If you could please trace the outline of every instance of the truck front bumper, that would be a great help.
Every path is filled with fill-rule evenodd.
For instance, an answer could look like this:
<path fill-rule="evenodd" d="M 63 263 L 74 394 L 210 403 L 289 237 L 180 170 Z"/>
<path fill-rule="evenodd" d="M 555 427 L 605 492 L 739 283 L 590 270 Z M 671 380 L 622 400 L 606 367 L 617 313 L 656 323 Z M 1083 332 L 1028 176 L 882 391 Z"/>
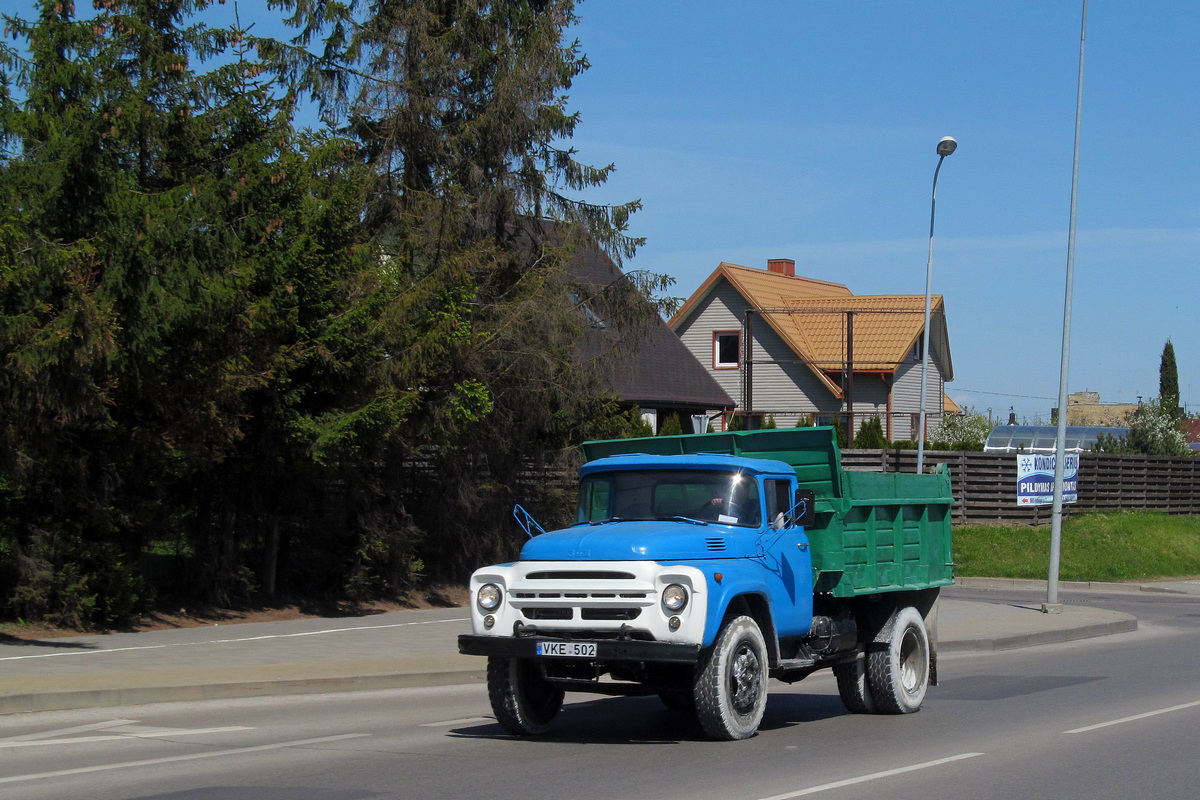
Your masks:
<path fill-rule="evenodd" d="M 596 649 L 596 657 L 583 660 L 599 662 L 641 662 L 695 664 L 699 659 L 700 646 L 696 644 L 684 644 L 626 639 L 595 639 Z M 460 654 L 468 655 L 547 659 L 551 657 L 537 655 L 536 647 L 539 642 L 582 641 L 578 639 L 565 639 L 552 635 L 534 635 L 518 637 L 462 634 L 458 640 Z"/>

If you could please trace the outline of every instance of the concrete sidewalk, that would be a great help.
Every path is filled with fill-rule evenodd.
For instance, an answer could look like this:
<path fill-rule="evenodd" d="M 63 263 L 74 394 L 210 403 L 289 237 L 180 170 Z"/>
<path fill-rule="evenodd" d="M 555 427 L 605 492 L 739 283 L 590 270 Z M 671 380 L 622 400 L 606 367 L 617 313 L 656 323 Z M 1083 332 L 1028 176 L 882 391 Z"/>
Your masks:
<path fill-rule="evenodd" d="M 392 612 L 368 617 L 333 619 L 326 618 L 0 643 L 0 714 L 192 700 L 413 687 L 475 682 L 483 680 L 485 660 L 457 653 L 457 636 L 470 630 L 468 610 L 462 608 Z M 1062 614 L 1043 614 L 1039 604 L 1020 605 L 956 598 L 953 587 L 944 593 L 939 612 L 940 653 L 1016 648 L 1135 631 L 1138 621 L 1130 615 L 1072 604 L 1068 593 L 1073 590 L 1169 591 L 1200 596 L 1200 582 L 1138 585 L 1061 585 L 1065 602 Z M 990 588 L 1045 588 L 1045 582 L 984 581 L 967 579 L 966 586 Z"/>

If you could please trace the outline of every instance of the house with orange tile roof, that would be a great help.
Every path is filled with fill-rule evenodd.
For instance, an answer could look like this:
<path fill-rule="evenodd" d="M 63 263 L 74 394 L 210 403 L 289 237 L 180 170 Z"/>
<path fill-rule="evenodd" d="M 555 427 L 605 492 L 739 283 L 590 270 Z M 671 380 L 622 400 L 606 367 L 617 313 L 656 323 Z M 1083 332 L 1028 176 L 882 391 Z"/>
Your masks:
<path fill-rule="evenodd" d="M 855 431 L 865 420 L 878 415 L 888 440 L 916 438 L 920 408 L 921 364 L 924 330 L 924 295 L 855 296 L 845 285 L 795 275 L 794 260 L 770 259 L 766 270 L 722 262 L 668 322 L 673 330 L 751 420 L 751 427 L 773 415 L 779 427 L 792 426 L 810 414 L 818 425 L 840 419 Z M 943 297 L 932 296 L 930 367 L 927 385 L 927 428 L 933 428 L 945 414 L 961 411 L 944 393 L 944 386 L 953 376 Z"/>

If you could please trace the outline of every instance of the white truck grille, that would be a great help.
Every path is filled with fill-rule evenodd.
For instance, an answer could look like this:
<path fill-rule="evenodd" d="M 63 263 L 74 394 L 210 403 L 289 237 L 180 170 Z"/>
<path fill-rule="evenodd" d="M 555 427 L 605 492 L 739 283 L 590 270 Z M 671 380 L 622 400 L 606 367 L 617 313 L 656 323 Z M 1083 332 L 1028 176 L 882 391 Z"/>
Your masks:
<path fill-rule="evenodd" d="M 512 635 L 517 624 L 532 625 L 546 634 L 607 636 L 626 635 L 660 641 L 685 641 L 703 633 L 704 580 L 699 571 L 692 567 L 670 566 L 646 562 L 591 562 L 585 565 L 569 562 L 522 562 L 479 570 L 472 579 L 472 593 L 483 583 L 491 582 L 501 587 L 505 601 L 491 615 L 491 628 L 483 625 L 484 612 L 473 608 L 473 627 L 477 633 Z M 661 592 L 671 582 L 685 585 L 690 596 L 690 603 L 681 613 L 673 614 L 661 607 Z M 674 630 L 667 625 L 673 616 L 680 618 Z"/>

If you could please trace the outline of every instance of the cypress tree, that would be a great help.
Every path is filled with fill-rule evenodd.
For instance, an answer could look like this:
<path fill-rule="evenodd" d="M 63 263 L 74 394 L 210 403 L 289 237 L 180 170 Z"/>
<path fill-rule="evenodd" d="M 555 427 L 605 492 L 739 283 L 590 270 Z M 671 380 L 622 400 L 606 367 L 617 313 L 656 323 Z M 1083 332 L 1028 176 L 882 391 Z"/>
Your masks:
<path fill-rule="evenodd" d="M 1180 395 L 1178 381 L 1178 374 L 1173 344 L 1169 338 L 1164 345 L 1160 360 L 1159 401 L 1161 407 L 1175 419 L 1179 418 Z"/>

